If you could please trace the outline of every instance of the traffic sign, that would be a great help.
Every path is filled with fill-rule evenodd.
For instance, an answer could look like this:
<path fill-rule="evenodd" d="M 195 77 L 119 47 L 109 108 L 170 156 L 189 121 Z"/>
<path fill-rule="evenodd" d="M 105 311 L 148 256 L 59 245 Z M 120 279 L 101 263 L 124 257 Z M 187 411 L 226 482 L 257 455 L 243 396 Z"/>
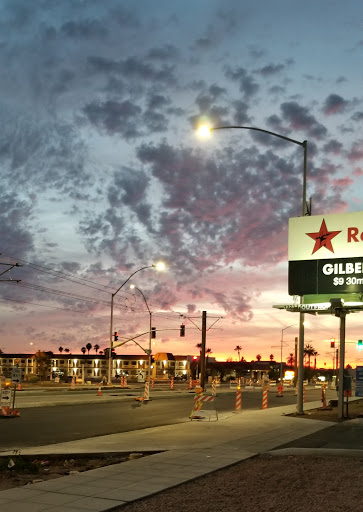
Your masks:
<path fill-rule="evenodd" d="M 21 382 L 22 372 L 21 368 L 13 368 L 11 377 L 12 383 L 17 383 L 17 384 Z"/>
<path fill-rule="evenodd" d="M 11 399 L 11 389 L 9 388 L 5 388 L 1 390 L 1 404 L 6 405 L 10 405 Z"/>
<path fill-rule="evenodd" d="M 363 397 L 363 366 L 357 366 L 356 369 L 356 381 L 355 396 L 358 397 Z"/>

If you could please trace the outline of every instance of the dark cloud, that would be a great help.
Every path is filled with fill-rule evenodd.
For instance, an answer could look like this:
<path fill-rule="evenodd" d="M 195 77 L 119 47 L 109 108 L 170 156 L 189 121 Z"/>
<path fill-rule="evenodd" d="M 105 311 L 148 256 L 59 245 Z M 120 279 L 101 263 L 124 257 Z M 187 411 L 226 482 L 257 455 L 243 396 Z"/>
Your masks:
<path fill-rule="evenodd" d="M 256 95 L 260 87 L 258 83 L 257 83 L 252 75 L 248 73 L 246 69 L 241 67 L 233 69 L 227 67 L 225 74 L 227 78 L 231 79 L 239 84 L 239 89 L 242 93 L 246 99 L 250 99 L 252 97 Z"/>
<path fill-rule="evenodd" d="M 108 134 L 113 134 L 117 133 L 122 135 L 126 138 L 133 138 L 141 135 L 139 118 L 140 118 L 142 111 L 140 107 L 128 100 L 122 101 L 109 100 L 104 102 L 93 102 L 86 105 L 83 110 L 90 122 L 100 129 L 105 130 Z"/>
<path fill-rule="evenodd" d="M 251 118 L 248 113 L 249 106 L 248 103 L 241 101 L 235 101 L 233 104 L 234 109 L 233 116 L 233 120 L 235 124 L 240 125 L 245 125 L 251 123 Z"/>
<path fill-rule="evenodd" d="M 335 139 L 333 139 L 324 144 L 323 148 L 322 148 L 324 153 L 333 154 L 333 155 L 337 155 L 341 154 L 343 148 L 343 144 Z"/>
<path fill-rule="evenodd" d="M 340 96 L 336 94 L 330 94 L 326 99 L 323 106 L 323 111 L 325 115 L 340 114 L 344 112 L 349 104 L 349 102 L 345 100 Z"/>
<path fill-rule="evenodd" d="M 352 115 L 351 119 L 354 121 L 359 122 L 363 120 L 363 112 L 361 111 L 357 112 L 356 112 Z"/>
<path fill-rule="evenodd" d="M 171 60 L 175 62 L 175 61 L 180 55 L 180 51 L 176 46 L 169 44 L 165 44 L 165 45 L 161 47 L 157 47 L 150 49 L 150 50 L 147 55 L 147 58 L 158 60 L 167 60 L 165 61 Z"/>
<path fill-rule="evenodd" d="M 60 28 L 60 32 L 67 37 L 74 39 L 98 39 L 103 38 L 107 35 L 108 31 L 105 25 L 105 23 L 99 20 L 87 19 L 88 20 L 73 21 L 69 21 L 63 24 Z"/>
<path fill-rule="evenodd" d="M 0 218 L 1 232 L 0 253 L 14 255 L 19 258 L 26 257 L 34 248 L 34 234 L 32 230 L 32 223 L 34 220 L 34 199 L 24 199 L 14 192 L 3 192 L 0 195 Z"/>
<path fill-rule="evenodd" d="M 266 77 L 270 77 L 278 74 L 285 69 L 285 65 L 281 64 L 269 64 L 267 65 L 255 70 L 255 73 L 260 75 L 266 78 Z"/>
<path fill-rule="evenodd" d="M 327 130 L 325 126 L 318 122 L 315 117 L 311 114 L 307 108 L 300 105 L 295 101 L 282 103 L 281 106 L 282 118 L 284 122 L 288 124 L 289 129 L 299 131 L 303 131 L 310 137 L 318 139 L 324 138 L 327 134 Z"/>
<path fill-rule="evenodd" d="M 152 81 L 153 83 L 158 82 L 161 84 L 168 85 L 176 84 L 177 81 L 174 72 L 175 72 L 174 65 L 164 65 L 157 68 L 145 59 L 134 57 L 130 57 L 118 61 L 103 57 L 90 56 L 87 60 L 89 69 L 91 73 L 115 73 L 121 75 L 123 78 Z"/>

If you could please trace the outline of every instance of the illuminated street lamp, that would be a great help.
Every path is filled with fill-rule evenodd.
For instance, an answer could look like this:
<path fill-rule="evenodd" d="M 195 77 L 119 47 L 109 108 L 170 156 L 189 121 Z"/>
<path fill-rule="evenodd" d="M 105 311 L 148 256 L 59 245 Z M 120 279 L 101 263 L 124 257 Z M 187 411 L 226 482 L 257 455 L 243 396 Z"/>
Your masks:
<path fill-rule="evenodd" d="M 303 168 L 303 179 L 302 202 L 302 216 L 311 215 L 307 208 L 306 197 L 306 186 L 307 164 L 307 140 L 300 141 L 281 135 L 277 133 L 256 127 L 244 126 L 235 126 L 235 125 L 211 127 L 203 125 L 198 128 L 198 132 L 200 136 L 205 137 L 209 136 L 212 131 L 230 129 L 241 129 L 265 133 L 300 146 L 304 149 Z M 299 346 L 298 385 L 297 408 L 297 414 L 304 414 L 303 407 L 303 381 L 304 377 L 303 373 L 304 330 L 304 313 L 300 311 L 299 322 Z M 303 296 L 299 299 L 303 302 Z"/>
<path fill-rule="evenodd" d="M 151 361 L 152 359 L 151 354 L 152 350 L 151 349 L 152 329 L 152 313 L 150 310 L 149 306 L 145 297 L 143 293 L 139 288 L 135 287 L 135 285 L 131 284 L 129 288 L 137 290 L 142 296 L 149 313 L 149 335 L 148 362 L 148 381 L 150 384 L 151 376 Z"/>
<path fill-rule="evenodd" d="M 146 266 L 140 268 L 131 274 L 111 296 L 111 307 L 110 330 L 110 342 L 108 360 L 108 384 L 111 385 L 112 383 L 112 363 L 113 333 L 113 314 L 114 298 L 119 291 L 124 287 L 135 274 L 141 271 L 146 269 L 153 268 L 159 271 L 165 270 L 165 263 L 161 262 L 156 263 L 158 264 Z"/>

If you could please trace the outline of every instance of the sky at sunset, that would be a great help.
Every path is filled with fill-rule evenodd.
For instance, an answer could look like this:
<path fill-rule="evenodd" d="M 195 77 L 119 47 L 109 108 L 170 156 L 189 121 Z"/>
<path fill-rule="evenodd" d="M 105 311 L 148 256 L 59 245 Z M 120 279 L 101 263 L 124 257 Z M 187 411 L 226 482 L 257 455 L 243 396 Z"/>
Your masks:
<path fill-rule="evenodd" d="M 313 215 L 363 211 L 363 4 L 361 0 L 339 1 L 163 0 L 0 0 L 0 118 L 0 262 L 21 264 L 0 277 L 0 289 L 0 348 L 5 352 L 58 351 L 59 345 L 77 354 L 88 343 L 105 348 L 109 343 L 111 296 L 133 272 L 162 260 L 167 266 L 163 273 L 150 268 L 139 271 L 115 296 L 114 327 L 122 340 L 149 331 L 149 314 L 140 292 L 129 288 L 131 282 L 145 295 L 157 333 L 153 351 L 186 355 L 199 353 L 196 344 L 201 342 L 202 311 L 207 311 L 207 346 L 218 360 L 237 359 L 237 344 L 246 360 L 274 357 L 279 362 L 282 331 L 284 361 L 293 350 L 300 315 L 271 308 L 275 304 L 289 303 L 287 266 L 288 218 L 302 215 L 303 148 L 298 145 L 252 130 L 219 130 L 206 139 L 196 136 L 199 124 L 259 127 L 299 141 L 308 140 L 307 197 L 311 198 Z M 339 321 L 335 316 L 306 316 L 305 341 L 318 350 L 317 366 L 332 366 L 331 337 L 339 338 Z M 363 338 L 362 313 L 347 316 L 346 363 L 363 364 L 363 353 L 357 352 L 357 340 Z M 141 354 L 141 348 L 131 342 L 115 351 L 119 354 Z M 184 339 L 178 335 L 181 322 L 187 327 Z M 147 349 L 148 334 L 137 340 Z"/>

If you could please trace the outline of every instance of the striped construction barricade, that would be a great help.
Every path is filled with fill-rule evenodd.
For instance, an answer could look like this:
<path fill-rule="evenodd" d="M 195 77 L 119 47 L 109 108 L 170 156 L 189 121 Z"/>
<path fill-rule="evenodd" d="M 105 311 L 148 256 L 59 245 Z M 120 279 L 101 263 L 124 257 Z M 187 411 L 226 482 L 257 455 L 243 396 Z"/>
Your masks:
<path fill-rule="evenodd" d="M 268 407 L 268 387 L 263 387 L 262 398 L 262 409 L 267 409 Z"/>
<path fill-rule="evenodd" d="M 190 415 L 191 420 L 195 419 L 200 420 L 208 418 L 210 422 L 212 414 L 217 422 L 218 418 L 218 414 L 215 403 L 215 396 L 211 395 L 196 394 L 194 401 L 194 406 Z"/>
<path fill-rule="evenodd" d="M 242 395 L 241 388 L 239 387 L 237 387 L 235 401 L 235 411 L 233 412 L 238 412 L 242 411 Z"/>

